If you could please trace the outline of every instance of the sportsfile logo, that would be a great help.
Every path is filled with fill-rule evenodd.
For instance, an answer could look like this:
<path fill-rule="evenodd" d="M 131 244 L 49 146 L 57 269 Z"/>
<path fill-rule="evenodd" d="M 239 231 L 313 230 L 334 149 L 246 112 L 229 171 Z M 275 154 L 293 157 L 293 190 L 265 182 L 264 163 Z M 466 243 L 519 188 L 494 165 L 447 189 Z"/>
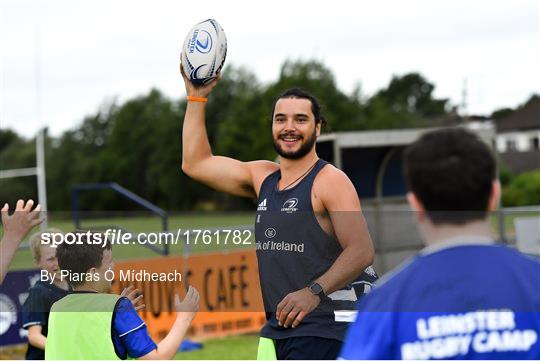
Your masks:
<path fill-rule="evenodd" d="M 258 204 L 257 211 L 267 211 L 267 201 L 266 197 L 263 201 Z"/>
<path fill-rule="evenodd" d="M 282 212 L 292 213 L 298 210 L 299 209 L 295 207 L 298 203 L 298 199 L 296 198 L 291 198 L 284 202 L 284 203 L 281 209 Z"/>

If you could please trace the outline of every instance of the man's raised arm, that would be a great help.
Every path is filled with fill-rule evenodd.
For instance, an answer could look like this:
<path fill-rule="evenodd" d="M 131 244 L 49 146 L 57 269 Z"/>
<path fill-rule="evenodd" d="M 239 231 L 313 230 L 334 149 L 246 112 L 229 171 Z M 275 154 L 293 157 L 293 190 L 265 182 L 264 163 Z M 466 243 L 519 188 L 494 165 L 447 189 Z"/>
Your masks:
<path fill-rule="evenodd" d="M 266 161 L 243 162 L 227 157 L 213 155 L 208 139 L 205 121 L 205 112 L 206 102 L 199 100 L 207 98 L 219 80 L 219 78 L 204 86 L 195 86 L 187 78 L 183 72 L 182 66 L 180 66 L 188 97 L 199 98 L 198 101 L 188 100 L 184 119 L 182 137 L 182 170 L 190 177 L 208 186 L 220 191 L 239 196 L 254 198 L 259 185 L 263 177 L 279 167 L 274 163 Z"/>

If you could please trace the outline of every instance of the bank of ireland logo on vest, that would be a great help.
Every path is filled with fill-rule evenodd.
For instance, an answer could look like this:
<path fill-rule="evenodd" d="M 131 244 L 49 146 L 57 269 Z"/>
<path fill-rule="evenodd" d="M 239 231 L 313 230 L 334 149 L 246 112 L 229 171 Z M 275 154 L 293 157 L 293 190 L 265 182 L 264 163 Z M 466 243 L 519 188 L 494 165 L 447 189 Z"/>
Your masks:
<path fill-rule="evenodd" d="M 284 203 L 281 209 L 282 212 L 291 213 L 292 213 L 298 210 L 296 207 L 298 203 L 298 199 L 296 198 L 291 198 L 284 202 Z"/>
<path fill-rule="evenodd" d="M 275 229 L 275 228 L 270 227 L 265 230 L 265 236 L 268 238 L 273 238 L 275 237 L 277 233 Z"/>

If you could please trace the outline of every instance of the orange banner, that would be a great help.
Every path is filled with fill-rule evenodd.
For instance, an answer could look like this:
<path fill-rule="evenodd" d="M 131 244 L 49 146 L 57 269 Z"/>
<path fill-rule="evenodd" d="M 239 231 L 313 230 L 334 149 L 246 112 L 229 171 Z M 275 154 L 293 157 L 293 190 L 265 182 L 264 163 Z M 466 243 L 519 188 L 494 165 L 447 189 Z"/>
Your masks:
<path fill-rule="evenodd" d="M 147 324 L 149 332 L 156 341 L 166 336 L 176 316 L 174 309 L 174 294 L 178 293 L 183 297 L 188 285 L 194 286 L 200 292 L 200 309 L 188 332 L 188 336 L 193 339 L 200 339 L 252 332 L 258 332 L 265 322 L 259 280 L 256 256 L 254 250 L 225 253 L 207 253 L 195 255 L 185 258 L 181 256 L 174 256 L 128 261 L 117 261 L 115 268 L 115 281 L 112 292 L 119 293 L 131 283 L 144 293 L 145 309 L 139 313 Z M 132 282 L 120 278 L 121 273 L 125 275 L 129 272 L 136 273 L 144 270 L 150 273 L 179 273 L 183 276 L 181 282 L 173 281 L 153 281 L 145 280 Z"/>

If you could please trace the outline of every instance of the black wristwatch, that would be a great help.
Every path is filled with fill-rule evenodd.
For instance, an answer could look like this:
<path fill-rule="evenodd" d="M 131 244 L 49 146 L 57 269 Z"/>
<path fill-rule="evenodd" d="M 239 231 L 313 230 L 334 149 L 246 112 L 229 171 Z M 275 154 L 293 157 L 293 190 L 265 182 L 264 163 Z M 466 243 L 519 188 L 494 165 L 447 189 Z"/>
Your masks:
<path fill-rule="evenodd" d="M 315 295 L 319 297 L 322 302 L 324 300 L 326 296 L 322 287 L 319 283 L 314 282 L 309 286 L 308 287 L 311 292 Z"/>

